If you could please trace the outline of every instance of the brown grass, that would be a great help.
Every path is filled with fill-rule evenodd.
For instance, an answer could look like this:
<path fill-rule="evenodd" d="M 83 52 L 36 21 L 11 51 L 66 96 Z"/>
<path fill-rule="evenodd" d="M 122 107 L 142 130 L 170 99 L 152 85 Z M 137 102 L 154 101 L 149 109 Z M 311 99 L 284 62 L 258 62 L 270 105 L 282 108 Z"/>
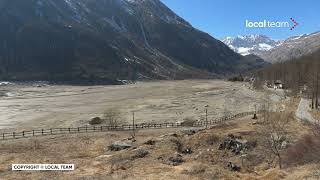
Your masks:
<path fill-rule="evenodd" d="M 320 110 L 312 110 L 311 113 L 314 118 L 319 120 L 320 118 Z"/>
<path fill-rule="evenodd" d="M 316 137 L 312 135 L 305 135 L 302 137 L 285 151 L 285 160 L 286 164 L 290 166 L 297 165 L 302 165 L 307 163 L 318 162 L 320 161 L 320 140 Z"/>
<path fill-rule="evenodd" d="M 293 179 L 292 174 L 296 174 L 297 177 L 304 177 L 313 171 L 313 166 L 303 165 L 303 169 L 299 169 L 293 166 L 288 166 L 283 171 L 268 165 L 269 156 L 261 141 L 262 138 L 259 132 L 261 124 L 254 124 L 252 118 L 248 117 L 200 131 L 193 135 L 188 135 L 183 131 L 177 129 L 153 130 L 139 131 L 136 136 L 137 142 L 133 142 L 136 148 L 115 152 L 109 151 L 107 147 L 113 142 L 130 137 L 131 132 L 104 133 L 87 135 L 83 134 L 69 136 L 43 137 L 35 139 L 0 142 L 0 176 L 4 179 L 50 179 L 54 178 L 67 179 L 162 179 L 271 179 L 278 179 L 282 178 Z M 37 172 L 30 173 L 26 172 L 13 172 L 9 169 L 12 163 L 74 163 L 76 166 L 76 170 L 71 172 L 45 172 L 41 173 Z M 219 144 L 225 139 L 228 134 L 233 134 L 239 136 L 249 141 L 257 141 L 257 147 L 246 152 L 247 156 L 243 158 L 227 150 L 218 150 Z M 303 136 L 307 132 L 309 127 L 297 121 L 294 121 L 289 124 L 289 129 L 290 135 L 293 140 Z M 167 162 L 169 158 L 175 156 L 177 153 L 182 155 L 184 161 L 181 165 L 173 166 Z M 225 165 L 229 161 L 241 166 L 241 172 L 231 172 Z M 192 154 L 184 154 L 180 151 L 185 148 L 191 148 Z M 301 141 L 293 142 L 293 147 L 300 147 L 295 145 L 304 142 L 303 138 Z M 151 144 L 144 144 L 151 139 L 155 142 Z"/>

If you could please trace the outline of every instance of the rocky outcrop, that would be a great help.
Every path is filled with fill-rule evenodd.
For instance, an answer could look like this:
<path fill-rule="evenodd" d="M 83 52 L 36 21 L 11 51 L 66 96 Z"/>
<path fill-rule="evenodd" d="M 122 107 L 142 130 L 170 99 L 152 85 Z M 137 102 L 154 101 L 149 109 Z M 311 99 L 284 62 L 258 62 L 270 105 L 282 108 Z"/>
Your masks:
<path fill-rule="evenodd" d="M 241 136 L 235 136 L 232 134 L 230 134 L 219 146 L 219 150 L 229 150 L 236 155 L 238 155 L 247 150 L 254 148 L 256 145 L 256 141 L 249 141 L 244 139 L 243 140 Z"/>
<path fill-rule="evenodd" d="M 132 147 L 133 147 L 132 143 L 128 141 L 118 141 L 114 142 L 110 145 L 108 147 L 109 150 L 114 151 L 119 151 L 131 148 Z"/>

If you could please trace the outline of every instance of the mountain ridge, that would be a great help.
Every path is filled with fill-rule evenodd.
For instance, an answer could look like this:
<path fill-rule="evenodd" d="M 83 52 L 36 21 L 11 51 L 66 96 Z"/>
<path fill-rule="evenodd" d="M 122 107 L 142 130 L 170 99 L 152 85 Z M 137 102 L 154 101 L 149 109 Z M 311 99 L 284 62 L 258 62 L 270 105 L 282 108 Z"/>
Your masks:
<path fill-rule="evenodd" d="M 5 28 L 0 30 L 0 63 L 0 78 L 4 80 L 39 80 L 85 82 L 100 83 L 116 83 L 122 80 L 167 79 L 202 78 L 216 77 L 239 72 L 264 65 L 236 54 L 220 41 L 215 39 L 208 34 L 196 29 L 189 23 L 177 15 L 158 0 L 31 0 L 27 1 L 13 0 L 2 0 L 0 4 L 0 25 Z"/>
<path fill-rule="evenodd" d="M 266 61 L 271 63 L 275 63 L 282 62 L 298 58 L 302 56 L 310 54 L 320 49 L 320 32 L 318 31 L 313 33 L 290 37 L 285 40 L 274 40 L 264 35 L 250 35 L 238 36 L 234 38 L 228 37 L 222 40 L 223 42 L 236 52 L 245 55 L 252 54 L 256 55 L 260 57 Z"/>
<path fill-rule="evenodd" d="M 277 41 L 270 38 L 264 35 L 259 35 L 257 34 L 253 35 L 238 35 L 236 38 L 228 37 L 222 40 L 222 42 L 223 42 L 236 52 L 240 54 L 245 56 L 250 54 L 254 54 L 259 56 L 262 52 L 271 50 L 271 49 L 276 47 L 277 46 L 281 43 L 281 41 Z"/>

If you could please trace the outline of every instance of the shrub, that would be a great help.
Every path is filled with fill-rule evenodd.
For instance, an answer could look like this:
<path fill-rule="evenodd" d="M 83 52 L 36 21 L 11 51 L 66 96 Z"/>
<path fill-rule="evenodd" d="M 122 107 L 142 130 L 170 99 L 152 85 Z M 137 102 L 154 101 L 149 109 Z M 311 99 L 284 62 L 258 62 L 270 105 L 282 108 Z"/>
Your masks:
<path fill-rule="evenodd" d="M 149 140 L 148 140 L 143 144 L 150 145 L 155 145 L 156 143 L 156 141 L 151 139 Z"/>
<path fill-rule="evenodd" d="M 181 126 L 183 126 L 192 127 L 196 121 L 197 120 L 192 119 L 194 118 L 188 117 L 186 118 L 184 118 L 182 124 L 181 122 Z"/>
<path fill-rule="evenodd" d="M 178 153 L 187 154 L 192 154 L 193 152 L 191 148 L 187 147 L 185 147 L 180 139 L 176 138 L 177 139 L 172 139 L 171 142 L 173 142 L 175 146 L 175 148 Z"/>
<path fill-rule="evenodd" d="M 184 150 L 183 149 L 184 146 L 180 139 L 174 138 L 176 139 L 171 139 L 171 141 L 175 146 L 176 151 L 180 153 Z"/>
<path fill-rule="evenodd" d="M 131 156 L 131 160 L 138 159 L 138 158 L 142 158 L 146 157 L 149 153 L 150 152 L 144 149 L 139 149 L 137 150 L 136 150 L 134 154 Z"/>
<path fill-rule="evenodd" d="M 102 119 L 99 117 L 94 117 L 96 118 L 92 118 L 89 123 L 91 125 L 95 125 L 102 124 L 103 123 L 103 119 Z"/>
<path fill-rule="evenodd" d="M 236 82 L 237 81 L 243 82 L 244 80 L 244 79 L 241 75 L 239 76 L 235 76 L 228 79 L 228 81 Z"/>
<path fill-rule="evenodd" d="M 184 162 L 183 157 L 179 154 L 174 155 L 176 156 L 169 157 L 169 159 L 168 159 L 171 165 L 176 166 L 177 166 L 183 163 Z"/>
<path fill-rule="evenodd" d="M 215 135 L 211 135 L 206 138 L 206 143 L 209 145 L 213 145 L 218 142 L 219 142 L 220 139 L 219 136 Z"/>

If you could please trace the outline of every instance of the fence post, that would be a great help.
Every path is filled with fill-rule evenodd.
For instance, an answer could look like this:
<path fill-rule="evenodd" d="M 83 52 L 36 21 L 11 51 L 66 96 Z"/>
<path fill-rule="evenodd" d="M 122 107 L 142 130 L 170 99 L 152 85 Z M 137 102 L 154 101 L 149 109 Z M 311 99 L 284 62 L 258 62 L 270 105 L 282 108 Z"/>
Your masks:
<path fill-rule="evenodd" d="M 136 129 L 143 128 L 151 128 L 155 129 L 164 128 L 170 128 L 180 127 L 181 125 L 182 124 L 171 123 L 165 122 L 167 123 L 139 124 L 135 124 L 135 115 L 133 111 L 132 114 L 132 124 L 119 126 L 115 127 L 106 126 L 101 126 L 97 128 L 93 125 L 93 131 L 95 132 L 100 130 L 102 133 L 104 129 L 104 127 L 108 130 L 115 128 L 115 130 L 126 130 L 126 126 L 130 131 L 132 126 L 133 134 L 133 138 L 135 138 L 136 133 Z M 266 112 L 266 110 L 257 110 L 250 112 L 244 112 L 227 116 L 224 116 L 219 118 L 208 120 L 208 111 L 206 107 L 205 112 L 205 123 L 204 121 L 200 121 L 194 124 L 194 126 L 204 126 L 204 122 L 206 128 L 213 124 L 234 119 L 244 117 L 252 114 L 257 116 L 259 113 Z M 19 136 L 20 133 L 23 137 L 29 137 L 27 131 L 23 131 L 21 132 L 12 132 L 12 135 L 13 139 L 21 138 Z M 78 126 L 76 130 L 76 128 L 72 128 L 74 133 L 76 133 L 76 131 L 81 132 L 80 128 L 83 128 Z M 6 134 L 10 134 L 7 137 L 11 138 L 9 137 L 11 133 L 2 133 L 2 140 L 6 139 L 6 138 Z M 32 136 L 37 136 L 35 135 L 39 134 L 38 130 L 32 130 Z M 49 129 L 41 129 L 41 134 L 45 136 L 44 131 L 48 131 Z M 61 134 L 67 128 L 59 128 Z M 52 136 L 54 131 L 52 130 L 55 128 L 50 128 L 50 133 Z M 85 128 L 85 131 L 88 132 L 88 126 L 86 124 Z M 68 132 L 71 133 L 71 128 L 68 128 Z"/>
<path fill-rule="evenodd" d="M 133 140 L 135 140 L 135 114 L 133 110 L 132 114 L 132 118 L 133 128 Z"/>
<path fill-rule="evenodd" d="M 208 116 L 207 107 L 205 111 L 206 119 L 206 130 L 208 127 Z"/>

